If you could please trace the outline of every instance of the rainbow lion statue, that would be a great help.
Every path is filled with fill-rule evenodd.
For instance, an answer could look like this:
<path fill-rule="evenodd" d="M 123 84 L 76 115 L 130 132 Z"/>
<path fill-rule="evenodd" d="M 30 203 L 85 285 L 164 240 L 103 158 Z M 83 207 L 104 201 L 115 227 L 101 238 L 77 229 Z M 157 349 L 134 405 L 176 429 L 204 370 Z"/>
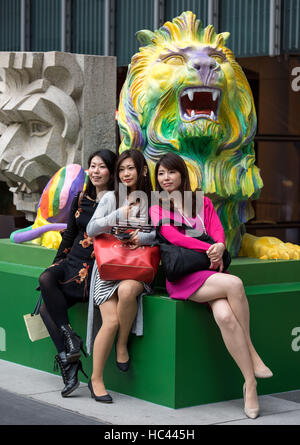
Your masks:
<path fill-rule="evenodd" d="M 120 97 L 118 122 L 121 136 L 120 152 L 132 148 L 142 151 L 148 163 L 153 179 L 156 162 L 164 154 L 171 151 L 181 155 L 187 165 L 193 189 L 201 188 L 212 200 L 225 230 L 227 246 L 234 256 L 240 254 L 262 258 L 300 258 L 300 247 L 269 237 L 257 238 L 245 233 L 244 224 L 255 216 L 251 201 L 259 197 L 263 182 L 258 168 L 255 164 L 254 139 L 257 124 L 256 113 L 251 89 L 245 76 L 232 51 L 224 45 L 230 34 L 226 32 L 217 34 L 212 25 L 203 28 L 201 23 L 192 12 L 183 12 L 180 16 L 165 24 L 155 32 L 144 30 L 138 32 L 137 37 L 142 46 L 132 58 Z"/>
<path fill-rule="evenodd" d="M 58 249 L 61 241 L 61 231 L 66 229 L 68 217 L 73 199 L 78 192 L 84 190 L 87 180 L 87 176 L 83 168 L 77 164 L 70 164 L 59 169 L 49 181 L 42 194 L 38 205 L 37 214 L 34 223 L 29 227 L 12 232 L 9 239 L 15 243 L 20 243 L 30 241 L 35 244 L 50 248 Z"/>

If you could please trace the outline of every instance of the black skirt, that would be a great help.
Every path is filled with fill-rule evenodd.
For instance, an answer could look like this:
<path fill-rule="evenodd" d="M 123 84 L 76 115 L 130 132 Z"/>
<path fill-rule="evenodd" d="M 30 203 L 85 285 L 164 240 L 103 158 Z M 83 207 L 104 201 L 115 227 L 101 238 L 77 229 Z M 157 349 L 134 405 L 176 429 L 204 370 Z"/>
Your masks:
<path fill-rule="evenodd" d="M 55 264 L 54 264 L 47 269 L 47 273 L 51 273 L 52 270 L 54 276 L 58 277 L 57 284 L 65 296 L 74 299 L 78 299 L 78 301 L 87 301 L 89 296 L 89 292 L 92 268 L 94 260 L 92 262 L 69 256 L 66 259 L 62 260 Z"/>
<path fill-rule="evenodd" d="M 86 235 L 86 227 L 94 212 L 97 204 L 95 201 L 84 196 L 78 207 L 78 195 L 73 202 L 69 217 L 67 228 L 62 237 L 62 241 L 52 265 L 46 269 L 47 273 L 53 272 L 53 279 L 56 280 L 57 284 L 67 298 L 80 301 L 87 301 L 89 296 L 89 291 L 92 271 L 95 258 L 93 246 L 93 240 Z"/>

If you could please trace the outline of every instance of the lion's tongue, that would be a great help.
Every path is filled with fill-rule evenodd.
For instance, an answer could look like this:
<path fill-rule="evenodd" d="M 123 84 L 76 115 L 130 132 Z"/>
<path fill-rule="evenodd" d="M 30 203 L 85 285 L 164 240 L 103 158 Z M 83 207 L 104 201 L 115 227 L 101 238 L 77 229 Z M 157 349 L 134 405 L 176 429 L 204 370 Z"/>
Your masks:
<path fill-rule="evenodd" d="M 193 111 L 194 111 L 194 115 L 205 114 L 210 115 L 211 113 L 211 111 L 209 110 L 200 110 L 186 109 L 187 112 L 189 116 L 191 116 Z"/>

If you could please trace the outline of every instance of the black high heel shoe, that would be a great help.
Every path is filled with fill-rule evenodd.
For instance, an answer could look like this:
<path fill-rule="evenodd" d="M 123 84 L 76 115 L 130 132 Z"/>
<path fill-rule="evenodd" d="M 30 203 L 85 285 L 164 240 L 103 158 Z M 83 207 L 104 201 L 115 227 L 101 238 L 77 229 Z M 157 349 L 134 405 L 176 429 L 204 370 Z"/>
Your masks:
<path fill-rule="evenodd" d="M 66 356 L 68 363 L 73 363 L 77 361 L 80 357 L 81 356 L 81 352 L 79 351 L 82 351 L 86 358 L 87 355 L 83 347 L 83 341 L 80 336 L 77 335 L 72 329 L 70 325 L 63 325 L 59 328 L 64 338 L 64 341 L 66 349 Z"/>
<path fill-rule="evenodd" d="M 59 366 L 63 380 L 65 386 L 61 392 L 62 397 L 67 397 L 74 391 L 79 387 L 78 372 L 80 371 L 84 374 L 87 379 L 88 377 L 84 371 L 80 360 L 77 361 L 70 364 L 67 360 L 65 350 L 55 356 L 54 371 L 57 371 Z"/>
<path fill-rule="evenodd" d="M 127 362 L 118 362 L 116 359 L 116 364 L 119 370 L 121 370 L 123 372 L 127 372 L 129 370 L 130 364 L 130 357 Z M 115 352 L 117 358 L 116 342 L 115 345 Z"/>
<path fill-rule="evenodd" d="M 108 394 L 101 396 L 97 396 L 94 392 L 91 380 L 91 378 L 88 383 L 88 387 L 91 393 L 91 397 L 95 399 L 95 401 L 105 403 L 112 403 L 113 401 L 112 397 Z"/>

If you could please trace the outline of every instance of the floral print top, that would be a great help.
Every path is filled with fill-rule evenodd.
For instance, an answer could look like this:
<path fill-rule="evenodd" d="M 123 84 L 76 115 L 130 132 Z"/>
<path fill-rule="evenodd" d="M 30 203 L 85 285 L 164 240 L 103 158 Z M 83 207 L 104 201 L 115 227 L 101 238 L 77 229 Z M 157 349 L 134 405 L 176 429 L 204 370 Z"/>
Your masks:
<path fill-rule="evenodd" d="M 61 260 L 67 257 L 79 260 L 83 263 L 86 262 L 92 264 L 94 260 L 93 239 L 87 236 L 86 231 L 86 227 L 88 223 L 93 215 L 97 205 L 96 201 L 84 195 L 81 200 L 80 207 L 78 207 L 79 195 L 77 195 L 73 200 L 68 220 L 67 229 L 63 232 L 61 244 L 53 261 L 53 263 L 57 263 Z"/>

